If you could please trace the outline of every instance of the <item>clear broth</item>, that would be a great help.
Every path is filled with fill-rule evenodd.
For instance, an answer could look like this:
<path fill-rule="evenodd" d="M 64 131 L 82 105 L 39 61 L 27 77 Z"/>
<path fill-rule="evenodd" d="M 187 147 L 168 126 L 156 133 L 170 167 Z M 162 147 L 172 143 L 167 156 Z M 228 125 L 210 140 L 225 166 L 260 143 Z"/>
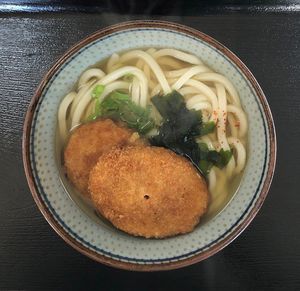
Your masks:
<path fill-rule="evenodd" d="M 60 179 L 63 186 L 70 199 L 76 203 L 76 204 L 90 219 L 108 229 L 116 231 L 116 229 L 112 224 L 112 223 L 102 216 L 96 209 L 90 200 L 82 195 L 69 180 L 66 175 L 66 172 L 63 163 L 63 157 L 64 145 L 62 145 L 59 139 L 58 129 L 57 128 L 56 141 L 56 155 L 57 163 L 60 174 Z M 224 210 L 231 200 L 239 188 L 244 171 L 234 177 L 227 185 L 227 189 L 223 189 L 228 193 L 225 200 L 224 199 L 217 209 L 212 212 L 210 210 L 210 204 L 206 214 L 204 214 L 199 223 L 196 227 L 197 228 L 206 223 Z M 108 58 L 103 60 L 96 63 L 88 68 L 99 68 L 106 72 L 106 65 Z M 135 65 L 136 61 L 132 61 L 131 65 Z M 126 235 L 128 235 L 123 232 L 118 230 L 117 231 Z M 77 83 L 75 83 L 73 88 L 76 88 Z M 144 50 L 148 48 L 139 48 Z M 125 50 L 120 53 L 126 52 Z M 184 62 L 183 65 L 184 68 Z M 247 145 L 247 139 L 246 142 Z"/>

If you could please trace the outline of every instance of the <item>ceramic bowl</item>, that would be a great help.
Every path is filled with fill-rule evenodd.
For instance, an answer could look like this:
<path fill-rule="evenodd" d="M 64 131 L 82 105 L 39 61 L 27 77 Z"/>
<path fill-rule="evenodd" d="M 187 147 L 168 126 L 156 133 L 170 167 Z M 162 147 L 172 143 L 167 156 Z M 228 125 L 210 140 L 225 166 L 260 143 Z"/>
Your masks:
<path fill-rule="evenodd" d="M 81 41 L 65 53 L 55 64 L 43 79 L 31 101 L 25 120 L 23 142 L 23 156 L 26 175 L 33 197 L 43 215 L 56 232 L 69 244 L 80 252 L 95 260 L 108 265 L 125 269 L 146 271 L 172 269 L 192 264 L 207 258 L 219 251 L 231 242 L 244 230 L 259 210 L 268 192 L 274 171 L 276 156 L 276 139 L 272 116 L 266 99 L 262 90 L 248 68 L 231 51 L 209 36 L 191 28 L 173 23 L 157 21 L 135 21 L 115 25 L 101 30 Z M 108 57 L 113 53 L 139 47 L 169 47 L 179 49 L 196 55 L 216 71 L 227 76 L 235 86 L 240 96 L 241 102 L 247 114 L 249 122 L 248 145 L 248 160 L 239 189 L 225 208 L 216 216 L 190 233 L 166 239 L 144 239 L 128 235 L 105 224 L 99 223 L 86 214 L 68 194 L 61 181 L 56 156 L 55 141 L 58 106 L 63 97 L 72 87 L 82 72 L 90 66 Z"/>

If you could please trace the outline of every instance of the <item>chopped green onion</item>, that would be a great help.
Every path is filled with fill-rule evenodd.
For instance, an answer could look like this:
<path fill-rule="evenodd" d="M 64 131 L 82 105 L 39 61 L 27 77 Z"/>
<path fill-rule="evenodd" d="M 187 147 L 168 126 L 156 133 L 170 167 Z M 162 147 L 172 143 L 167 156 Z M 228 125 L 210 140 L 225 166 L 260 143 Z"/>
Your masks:
<path fill-rule="evenodd" d="M 105 88 L 105 86 L 103 85 L 96 85 L 91 94 L 92 99 L 95 99 L 100 97 L 103 92 Z"/>
<path fill-rule="evenodd" d="M 89 120 L 93 120 L 101 116 L 102 117 L 110 118 L 116 120 L 120 120 L 126 123 L 128 127 L 137 130 L 140 134 L 144 134 L 153 129 L 155 125 L 154 120 L 150 117 L 151 111 L 151 107 L 143 108 L 133 102 L 128 94 L 122 92 L 116 91 L 112 91 L 101 103 L 99 98 L 96 99 L 95 108 L 94 113 L 90 116 Z"/>

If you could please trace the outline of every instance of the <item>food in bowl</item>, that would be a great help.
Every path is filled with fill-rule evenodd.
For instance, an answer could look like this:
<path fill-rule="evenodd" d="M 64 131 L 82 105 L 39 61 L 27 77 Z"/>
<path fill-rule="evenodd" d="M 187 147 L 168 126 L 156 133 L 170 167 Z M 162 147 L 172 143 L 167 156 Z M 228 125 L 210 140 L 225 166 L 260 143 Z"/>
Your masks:
<path fill-rule="evenodd" d="M 66 52 L 55 64 L 44 77 L 32 99 L 25 118 L 23 141 L 23 156 L 25 172 L 31 192 L 41 212 L 52 227 L 67 243 L 83 254 L 99 262 L 115 267 L 133 270 L 162 270 L 178 268 L 198 262 L 211 256 L 233 241 L 251 222 L 261 207 L 267 195 L 275 168 L 276 156 L 276 136 L 271 112 L 264 94 L 254 77 L 242 61 L 222 44 L 204 33 L 179 24 L 159 21 L 136 21 L 119 24 L 105 28 L 84 39 Z M 85 70 L 99 65 L 99 60 L 106 60 L 111 54 L 150 47 L 171 47 L 197 56 L 205 61 L 206 66 L 228 78 L 236 88 L 249 121 L 246 137 L 247 162 L 241 173 L 241 181 L 238 176 L 230 184 L 233 190 L 229 196 L 230 203 L 224 202 L 225 208 L 221 204 L 220 210 L 212 211 L 211 193 L 209 189 L 208 211 L 200 218 L 200 222 L 190 233 L 170 237 L 165 239 L 145 239 L 120 231 L 101 215 L 89 198 L 79 192 L 65 175 L 61 156 L 64 152 L 57 128 L 57 111 L 63 97 L 77 88 L 78 79 Z M 133 133 L 130 142 L 147 143 L 147 139 L 141 138 L 142 134 Z M 67 136 L 66 144 L 71 134 L 75 132 L 75 126 Z M 117 126 L 125 126 L 119 122 L 113 120 Z M 110 118 L 99 117 L 96 122 Z M 151 110 L 156 110 L 154 104 Z M 218 170 L 215 166 L 210 169 Z"/>
<path fill-rule="evenodd" d="M 83 73 L 71 92 L 66 95 L 61 102 L 58 112 L 58 123 L 60 150 L 64 152 L 63 164 L 69 179 L 84 196 L 90 198 L 95 208 L 116 227 L 130 234 L 147 237 L 161 238 L 192 231 L 199 222 L 201 217 L 211 218 L 221 211 L 237 189 L 246 161 L 247 135 L 247 117 L 241 105 L 238 93 L 230 81 L 223 75 L 215 72 L 196 56 L 179 50 L 168 48 L 133 49 L 119 54 L 114 53 L 110 58 L 90 68 Z"/>

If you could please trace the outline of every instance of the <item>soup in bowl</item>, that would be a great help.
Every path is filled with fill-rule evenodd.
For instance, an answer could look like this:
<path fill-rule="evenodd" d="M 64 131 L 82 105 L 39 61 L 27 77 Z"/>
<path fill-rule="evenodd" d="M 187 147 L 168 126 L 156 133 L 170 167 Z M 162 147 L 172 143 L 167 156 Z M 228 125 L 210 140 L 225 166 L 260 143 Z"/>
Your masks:
<path fill-rule="evenodd" d="M 250 222 L 260 207 L 266 195 L 273 175 L 276 151 L 275 134 L 271 113 L 263 93 L 256 81 L 244 64 L 230 51 L 207 35 L 181 25 L 164 22 L 139 21 L 116 25 L 95 33 L 69 50 L 50 71 L 39 88 L 27 116 L 24 134 L 24 162 L 33 195 L 46 219 L 65 240 L 81 252 L 101 262 L 118 267 L 142 270 L 174 268 L 200 261 L 218 251 L 234 239 Z"/>

